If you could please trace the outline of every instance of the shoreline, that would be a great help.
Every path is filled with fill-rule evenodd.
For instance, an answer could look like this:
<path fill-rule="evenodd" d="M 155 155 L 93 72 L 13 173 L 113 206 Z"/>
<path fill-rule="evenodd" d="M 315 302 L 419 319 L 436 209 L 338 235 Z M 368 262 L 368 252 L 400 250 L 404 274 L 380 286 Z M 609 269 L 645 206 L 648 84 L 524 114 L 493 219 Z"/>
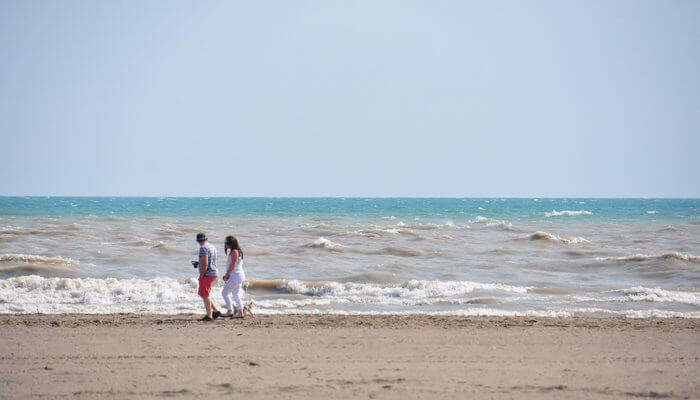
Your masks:
<path fill-rule="evenodd" d="M 447 316 L 423 314 L 375 315 L 296 314 L 257 315 L 240 320 L 220 319 L 207 324 L 198 320 L 202 316 L 198 314 L 143 314 L 127 313 L 105 314 L 79 314 L 0 314 L 0 326 L 57 326 L 70 327 L 93 326 L 142 326 L 163 325 L 186 326 L 195 323 L 205 325 L 236 324 L 236 326 L 255 328 L 349 328 L 353 327 L 402 329 L 439 327 L 446 329 L 471 327 L 476 328 L 541 327 L 562 328 L 639 329 L 645 328 L 664 329 L 683 329 L 700 330 L 700 319 L 675 317 L 667 318 L 584 317 L 482 316 Z"/>

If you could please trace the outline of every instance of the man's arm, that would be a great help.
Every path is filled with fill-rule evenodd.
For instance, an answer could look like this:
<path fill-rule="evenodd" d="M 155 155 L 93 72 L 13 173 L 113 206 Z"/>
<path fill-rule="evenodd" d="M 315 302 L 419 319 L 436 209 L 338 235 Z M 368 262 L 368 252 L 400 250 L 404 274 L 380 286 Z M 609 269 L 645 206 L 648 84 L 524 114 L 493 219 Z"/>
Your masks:
<path fill-rule="evenodd" d="M 200 264 L 200 277 L 204 276 L 207 270 L 208 266 L 208 258 L 206 254 L 200 254 L 199 260 Z"/>

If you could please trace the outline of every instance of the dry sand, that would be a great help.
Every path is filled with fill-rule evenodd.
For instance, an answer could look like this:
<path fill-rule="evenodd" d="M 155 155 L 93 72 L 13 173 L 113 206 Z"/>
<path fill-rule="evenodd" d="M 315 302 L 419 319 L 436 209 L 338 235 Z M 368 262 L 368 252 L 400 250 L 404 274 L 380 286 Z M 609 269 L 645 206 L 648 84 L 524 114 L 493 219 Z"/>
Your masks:
<path fill-rule="evenodd" d="M 509 398 L 698 398 L 700 394 L 700 333 L 698 319 L 640 319 L 452 317 L 415 316 L 357 317 L 321 316 L 264 316 L 243 320 L 221 320 L 211 323 L 195 322 L 196 316 L 92 315 L 6 315 L 0 316 L 0 398 L 151 398 L 155 397 L 262 398 L 428 398 Z"/>

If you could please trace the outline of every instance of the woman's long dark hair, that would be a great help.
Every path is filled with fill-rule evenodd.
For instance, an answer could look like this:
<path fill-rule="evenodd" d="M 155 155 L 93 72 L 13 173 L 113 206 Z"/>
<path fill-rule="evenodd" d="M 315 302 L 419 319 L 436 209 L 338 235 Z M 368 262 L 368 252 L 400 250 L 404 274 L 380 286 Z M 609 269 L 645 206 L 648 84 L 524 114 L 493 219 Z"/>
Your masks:
<path fill-rule="evenodd" d="M 240 255 L 241 260 L 243 257 L 243 252 L 236 237 L 232 235 L 230 235 L 225 238 L 225 252 L 228 256 L 229 252 L 229 248 L 231 253 L 234 250 L 238 250 Z"/>

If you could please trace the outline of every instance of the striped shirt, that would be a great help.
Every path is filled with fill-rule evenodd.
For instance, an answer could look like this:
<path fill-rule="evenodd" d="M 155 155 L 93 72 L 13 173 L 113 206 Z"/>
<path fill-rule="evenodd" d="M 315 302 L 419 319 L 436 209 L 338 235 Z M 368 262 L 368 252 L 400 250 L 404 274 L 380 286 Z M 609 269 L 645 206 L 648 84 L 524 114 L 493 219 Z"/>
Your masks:
<path fill-rule="evenodd" d="M 199 257 L 206 256 L 208 261 L 207 269 L 204 275 L 209 276 L 217 276 L 218 273 L 216 264 L 217 254 L 216 248 L 212 245 L 207 242 L 207 243 L 201 246 L 199 250 Z M 200 263 L 200 274 L 202 267 Z"/>

